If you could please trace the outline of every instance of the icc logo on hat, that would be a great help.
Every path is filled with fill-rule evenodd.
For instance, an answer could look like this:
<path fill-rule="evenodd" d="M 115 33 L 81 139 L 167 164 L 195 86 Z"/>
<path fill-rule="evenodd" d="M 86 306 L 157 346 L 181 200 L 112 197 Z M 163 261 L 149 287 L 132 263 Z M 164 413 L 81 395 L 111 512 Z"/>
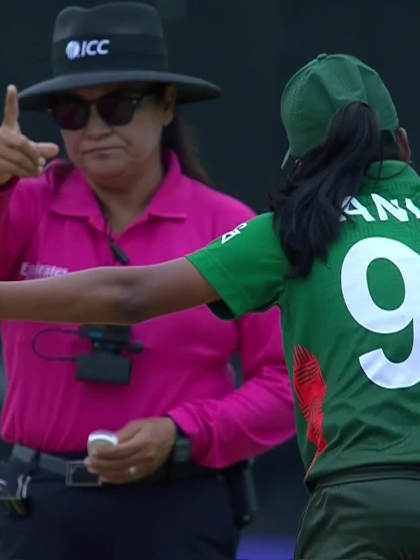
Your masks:
<path fill-rule="evenodd" d="M 75 87 L 88 87 L 98 84 L 98 74 L 109 83 L 161 82 L 177 84 L 177 102 L 181 104 L 215 98 L 220 95 L 220 87 L 198 77 L 181 74 L 170 70 L 166 42 L 159 13 L 150 3 L 138 2 L 118 2 L 114 1 L 87 9 L 76 6 L 64 8 L 57 16 L 54 28 L 51 53 L 53 76 L 27 88 L 19 93 L 20 109 L 25 110 L 44 110 L 50 107 L 52 94 L 71 90 Z M 78 5 L 84 2 L 73 2 Z"/>
<path fill-rule="evenodd" d="M 73 60 L 86 57 L 86 56 L 107 55 L 109 51 L 110 40 L 106 39 L 100 40 L 96 40 L 84 41 L 80 42 L 75 40 L 69 42 L 66 47 L 66 55 L 69 60 Z"/>

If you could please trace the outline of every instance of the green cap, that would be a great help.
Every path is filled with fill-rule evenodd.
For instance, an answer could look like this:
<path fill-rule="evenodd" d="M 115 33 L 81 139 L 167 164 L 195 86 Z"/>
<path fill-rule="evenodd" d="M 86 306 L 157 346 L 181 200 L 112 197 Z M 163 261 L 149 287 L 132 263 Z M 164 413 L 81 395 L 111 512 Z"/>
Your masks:
<path fill-rule="evenodd" d="M 355 57 L 343 54 L 320 54 L 317 58 L 311 61 L 294 74 L 285 86 L 281 100 L 281 114 L 289 142 L 289 149 L 284 159 L 282 167 L 292 158 L 299 158 L 322 142 L 325 137 L 332 117 L 340 107 L 355 101 L 365 102 L 376 112 L 381 130 L 394 133 L 399 127 L 397 112 L 389 92 L 378 73 Z"/>

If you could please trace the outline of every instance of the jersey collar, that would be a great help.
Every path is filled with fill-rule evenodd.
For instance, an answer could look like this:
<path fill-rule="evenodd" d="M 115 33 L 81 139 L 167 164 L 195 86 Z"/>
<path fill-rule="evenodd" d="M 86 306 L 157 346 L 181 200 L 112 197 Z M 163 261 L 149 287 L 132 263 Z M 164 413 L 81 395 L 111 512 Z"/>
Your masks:
<path fill-rule="evenodd" d="M 51 209 L 56 213 L 69 216 L 90 218 L 90 221 L 103 221 L 102 213 L 94 193 L 87 182 L 82 172 L 68 164 L 59 162 L 51 165 L 47 173 L 55 176 L 52 180 L 57 187 Z M 161 184 L 142 216 L 136 221 L 143 221 L 152 216 L 163 219 L 183 219 L 187 217 L 188 204 L 193 181 L 182 173 L 179 161 L 175 153 L 168 150 L 163 153 L 167 171 Z"/>
<path fill-rule="evenodd" d="M 417 175 L 414 170 L 408 163 L 398 160 L 386 160 L 382 162 L 375 162 L 370 165 L 366 173 L 366 178 L 370 180 L 387 180 L 392 179 L 403 174 L 407 176 Z"/>

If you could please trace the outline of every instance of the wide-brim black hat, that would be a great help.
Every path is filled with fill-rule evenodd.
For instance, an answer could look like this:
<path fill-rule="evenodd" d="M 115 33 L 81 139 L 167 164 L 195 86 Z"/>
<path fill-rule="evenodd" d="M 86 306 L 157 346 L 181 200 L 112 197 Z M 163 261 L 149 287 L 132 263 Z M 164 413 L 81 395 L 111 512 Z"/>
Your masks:
<path fill-rule="evenodd" d="M 58 14 L 55 24 L 52 45 L 52 55 L 53 77 L 23 90 L 19 95 L 20 109 L 32 110 L 43 109 L 51 106 L 55 94 L 71 89 L 117 83 L 148 82 L 171 83 L 177 85 L 177 101 L 181 103 L 194 102 L 219 97 L 220 87 L 202 79 L 169 71 L 167 49 L 164 34 L 159 14 L 152 6 L 140 3 L 128 2 L 120 2 L 101 5 L 91 9 L 76 7 L 66 8 Z"/>

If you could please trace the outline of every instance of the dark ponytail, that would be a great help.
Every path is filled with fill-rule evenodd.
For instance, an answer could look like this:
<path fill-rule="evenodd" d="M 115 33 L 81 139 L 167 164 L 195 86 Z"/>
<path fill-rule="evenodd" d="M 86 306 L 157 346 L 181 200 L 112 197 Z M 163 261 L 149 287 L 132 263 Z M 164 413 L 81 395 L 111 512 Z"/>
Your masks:
<path fill-rule="evenodd" d="M 343 214 L 343 204 L 346 197 L 356 196 L 367 168 L 374 160 L 383 159 L 383 141 L 375 113 L 369 106 L 361 102 L 353 102 L 339 109 L 333 117 L 329 127 L 326 140 L 306 154 L 301 160 L 297 161 L 291 173 L 286 179 L 270 196 L 270 206 L 274 213 L 274 226 L 280 238 L 283 249 L 291 264 L 291 277 L 303 277 L 309 274 L 315 258 L 326 260 L 329 246 L 338 236 L 340 228 L 340 218 Z"/>

